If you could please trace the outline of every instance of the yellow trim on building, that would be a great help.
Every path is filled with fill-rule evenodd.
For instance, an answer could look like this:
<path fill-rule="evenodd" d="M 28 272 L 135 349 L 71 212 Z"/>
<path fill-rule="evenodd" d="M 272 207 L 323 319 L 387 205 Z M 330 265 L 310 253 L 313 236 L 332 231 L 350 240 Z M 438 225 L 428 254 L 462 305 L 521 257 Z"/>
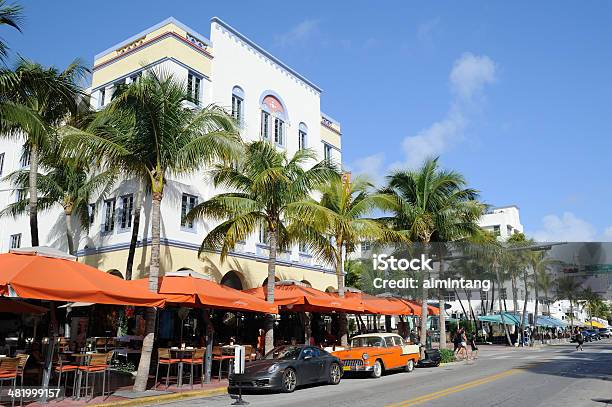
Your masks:
<path fill-rule="evenodd" d="M 339 149 L 341 149 L 341 137 L 339 133 L 331 130 L 331 129 L 326 126 L 322 124 L 321 126 L 321 130 L 320 134 L 321 136 L 321 140 Z"/>
<path fill-rule="evenodd" d="M 263 260 L 247 259 L 236 256 L 229 256 L 224 263 L 220 263 L 220 255 L 213 253 L 207 254 L 204 259 L 199 259 L 196 250 L 170 246 L 162 245 L 160 249 L 160 275 L 183 268 L 187 268 L 199 273 L 210 276 L 215 282 L 220 282 L 224 275 L 231 271 L 236 272 L 240 278 L 244 289 L 254 288 L 262 285 L 267 276 L 267 262 Z M 303 268 L 276 265 L 276 277 L 281 280 L 291 279 L 308 282 L 314 288 L 324 291 L 329 288 L 337 288 L 337 277 L 331 273 Z M 128 248 L 114 251 L 82 256 L 79 261 L 105 271 L 118 270 L 125 276 L 125 269 L 128 253 Z M 132 279 L 147 277 L 150 261 L 150 246 L 136 248 Z"/>

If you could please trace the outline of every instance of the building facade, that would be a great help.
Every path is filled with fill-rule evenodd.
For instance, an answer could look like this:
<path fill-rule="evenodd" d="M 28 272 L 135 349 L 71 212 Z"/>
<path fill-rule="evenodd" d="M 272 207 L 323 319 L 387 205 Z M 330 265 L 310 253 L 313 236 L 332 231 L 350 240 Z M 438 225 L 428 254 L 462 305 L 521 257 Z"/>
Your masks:
<path fill-rule="evenodd" d="M 484 229 L 495 234 L 497 236 L 502 240 L 506 240 L 514 234 L 523 232 L 523 226 L 520 221 L 520 212 L 518 206 L 514 205 L 498 207 L 491 209 L 484 214 L 479 221 L 479 225 Z"/>
<path fill-rule="evenodd" d="M 92 108 L 100 109 L 110 102 L 114 89 L 119 85 L 135 82 L 144 71 L 151 70 L 172 74 L 175 79 L 183 82 L 195 102 L 193 108 L 213 104 L 223 107 L 234 116 L 239 124 L 241 136 L 246 142 L 261 139 L 268 140 L 291 155 L 299 149 L 310 148 L 316 151 L 320 159 L 327 158 L 341 165 L 341 130 L 339 122 L 322 113 L 320 107 L 321 89 L 228 24 L 216 17 L 211 20 L 210 39 L 173 18 L 169 18 L 96 55 L 94 61 L 90 97 Z M 161 273 L 188 269 L 207 275 L 217 281 L 238 288 L 260 287 L 266 278 L 268 249 L 262 232 L 251 236 L 234 250 L 225 262 L 220 262 L 218 253 L 210 253 L 199 259 L 197 253 L 203 238 L 216 225 L 208 221 L 185 223 L 181 219 L 196 204 L 212 197 L 215 192 L 203 169 L 191 175 L 171 178 L 166 186 L 162 203 L 161 252 Z M 135 181 L 126 179 L 119 182 L 108 196 L 90 204 L 90 230 L 77 236 L 79 260 L 117 275 L 124 275 L 132 229 L 133 213 L 138 190 L 143 188 Z M 337 282 L 330 265 L 321 264 L 303 247 L 296 246 L 289 251 L 278 253 L 277 278 L 302 281 L 322 290 L 334 288 Z M 133 278 L 144 277 L 148 272 L 151 239 L 150 224 L 151 198 L 145 196 L 141 217 Z M 67 250 L 63 211 L 59 208 L 39 214 L 41 244 L 53 246 Z M 7 251 L 12 247 L 30 245 L 28 217 L 12 218 L 2 217 L 0 221 L 1 233 L 0 251 Z M 27 166 L 27 154 L 18 142 L 3 142 L 0 157 L 3 175 Z M 20 192 L 13 191 L 10 185 L 2 184 L 0 188 L 0 207 L 13 202 Z"/>

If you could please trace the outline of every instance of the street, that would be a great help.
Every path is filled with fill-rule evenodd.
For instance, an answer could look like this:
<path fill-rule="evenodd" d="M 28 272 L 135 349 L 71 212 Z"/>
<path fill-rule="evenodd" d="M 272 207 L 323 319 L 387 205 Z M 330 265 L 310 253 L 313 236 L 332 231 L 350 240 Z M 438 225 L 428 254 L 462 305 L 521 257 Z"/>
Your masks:
<path fill-rule="evenodd" d="M 578 351 L 570 344 L 548 346 L 536 349 L 487 348 L 483 346 L 479 358 L 474 361 L 453 363 L 436 368 L 418 369 L 411 373 L 390 373 L 379 379 L 359 378 L 344 378 L 338 386 L 321 385 L 298 389 L 293 394 L 247 394 L 243 397 L 252 406 L 333 407 L 344 406 L 359 407 L 386 406 L 390 407 L 427 406 L 513 406 L 529 407 L 540 406 L 571 407 L 612 405 L 612 340 L 605 340 L 585 344 L 583 352 Z M 174 406 L 200 406 L 213 407 L 230 405 L 233 401 L 229 395 L 197 399 L 168 404 Z"/>

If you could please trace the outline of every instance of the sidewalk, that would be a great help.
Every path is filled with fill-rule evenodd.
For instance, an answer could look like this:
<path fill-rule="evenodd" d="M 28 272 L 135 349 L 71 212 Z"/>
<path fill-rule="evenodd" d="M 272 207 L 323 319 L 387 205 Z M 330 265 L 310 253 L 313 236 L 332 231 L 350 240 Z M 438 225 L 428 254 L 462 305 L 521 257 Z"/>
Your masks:
<path fill-rule="evenodd" d="M 68 398 L 61 400 L 50 400 L 46 405 L 35 401 L 26 405 L 33 407 L 44 406 L 48 407 L 97 406 L 136 406 L 156 404 L 188 399 L 219 395 L 227 393 L 227 379 L 220 381 L 214 380 L 210 383 L 202 385 L 195 383 L 192 390 L 189 385 L 185 385 L 179 390 L 176 385 L 171 385 L 167 390 L 164 385 L 158 386 L 156 390 L 151 389 L 140 393 L 135 393 L 131 391 L 131 387 L 113 389 L 113 393 L 108 397 L 96 396 L 90 401 L 88 397 L 75 400 Z"/>

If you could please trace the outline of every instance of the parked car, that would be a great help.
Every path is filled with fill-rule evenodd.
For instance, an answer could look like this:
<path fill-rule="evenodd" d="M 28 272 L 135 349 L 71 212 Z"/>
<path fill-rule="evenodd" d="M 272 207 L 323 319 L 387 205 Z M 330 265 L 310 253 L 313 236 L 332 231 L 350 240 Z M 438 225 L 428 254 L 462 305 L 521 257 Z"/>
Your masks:
<path fill-rule="evenodd" d="M 316 347 L 304 345 L 285 345 L 274 348 L 262 359 L 245 363 L 245 374 L 230 374 L 228 392 L 233 393 L 237 392 L 239 387 L 245 390 L 276 390 L 284 392 L 292 392 L 299 386 L 314 383 L 325 382 L 335 385 L 340 383 L 342 375 L 342 365 L 340 360 L 327 352 Z"/>
<path fill-rule="evenodd" d="M 582 331 L 582 332 L 585 338 L 585 341 L 588 342 L 597 341 L 601 339 L 599 332 L 597 329 L 586 329 Z"/>
<path fill-rule="evenodd" d="M 402 337 L 396 334 L 388 333 L 373 333 L 369 334 L 359 335 L 352 338 L 348 349 L 338 351 L 331 353 L 342 361 L 344 372 L 368 372 L 372 378 L 379 378 L 385 371 L 395 369 L 402 369 L 408 372 L 412 371 L 419 360 L 419 346 L 407 343 Z"/>
<path fill-rule="evenodd" d="M 612 332 L 611 328 L 607 327 L 608 328 L 599 328 L 599 335 L 602 337 L 611 338 L 612 336 Z"/>

